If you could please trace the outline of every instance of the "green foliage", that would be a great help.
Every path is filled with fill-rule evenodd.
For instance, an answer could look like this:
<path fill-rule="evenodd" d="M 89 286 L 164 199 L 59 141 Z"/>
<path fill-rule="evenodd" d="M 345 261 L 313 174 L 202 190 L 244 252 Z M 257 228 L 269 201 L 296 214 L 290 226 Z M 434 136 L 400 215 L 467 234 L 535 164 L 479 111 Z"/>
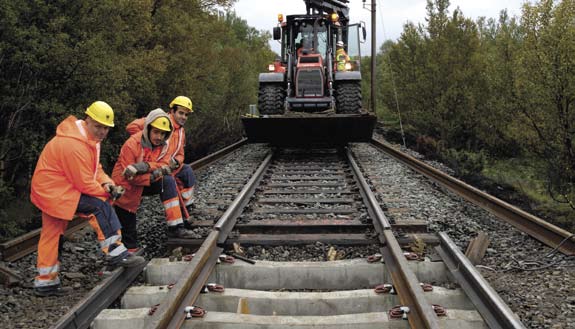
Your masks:
<path fill-rule="evenodd" d="M 127 123 L 157 107 L 167 109 L 169 103 L 176 95 L 187 95 L 192 99 L 195 111 L 188 121 L 187 161 L 241 137 L 242 132 L 239 117 L 257 98 L 257 75 L 274 56 L 268 45 L 269 34 L 249 27 L 245 21 L 231 13 L 222 16 L 217 10 L 232 5 L 235 0 L 178 0 L 154 1 L 150 0 L 52 1 L 47 2 L 27 0 L 21 1 L 0 0 L 0 178 L 0 198 L 12 194 L 27 199 L 29 184 L 39 154 L 62 120 L 70 114 L 83 119 L 86 106 L 96 100 L 106 101 L 114 108 L 116 126 L 103 144 L 101 158 L 105 170 L 109 173 L 128 134 L 123 130 Z"/>
<path fill-rule="evenodd" d="M 458 150 L 451 148 L 439 150 L 440 154 L 439 155 L 440 159 L 455 171 L 455 175 L 464 179 L 465 180 L 476 178 L 477 175 L 481 173 L 486 163 L 486 157 L 484 152 L 472 152 L 465 150 Z"/>
<path fill-rule="evenodd" d="M 497 19 L 481 18 L 475 21 L 465 18 L 459 9 L 449 12 L 449 0 L 428 0 L 426 23 L 418 26 L 407 22 L 399 40 L 385 42 L 378 56 L 378 104 L 382 104 L 382 117 L 401 116 L 404 126 L 412 128 L 411 136 L 424 136 L 414 142 L 422 152 L 429 154 L 440 153 L 463 176 L 476 174 L 484 164 L 484 154 L 494 158 L 525 157 L 540 159 L 546 165 L 539 168 L 546 177 L 547 193 L 557 201 L 563 202 L 575 209 L 575 106 L 575 0 L 545 0 L 525 4 L 521 18 L 510 17 L 504 10 Z"/>

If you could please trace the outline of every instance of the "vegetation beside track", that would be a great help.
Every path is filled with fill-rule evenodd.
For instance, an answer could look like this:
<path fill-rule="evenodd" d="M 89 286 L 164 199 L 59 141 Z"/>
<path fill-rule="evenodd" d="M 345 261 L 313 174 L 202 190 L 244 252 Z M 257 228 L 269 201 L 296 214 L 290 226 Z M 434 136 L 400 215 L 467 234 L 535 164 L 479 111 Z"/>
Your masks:
<path fill-rule="evenodd" d="M 575 29 L 575 0 L 542 0 L 524 4 L 520 16 L 513 17 L 503 10 L 498 18 L 469 19 L 459 8 L 453 8 L 448 0 L 428 0 L 426 22 L 418 25 L 407 23 L 400 38 L 383 44 L 377 56 L 377 113 L 388 139 L 403 143 L 431 159 L 442 161 L 452 168 L 457 176 L 506 200 L 572 231 L 575 227 L 575 118 L 572 111 L 575 106 Z M 370 64 L 368 59 L 362 67 L 364 75 L 369 75 Z M 370 87 L 368 83 L 364 87 L 364 98 L 369 99 Z"/>

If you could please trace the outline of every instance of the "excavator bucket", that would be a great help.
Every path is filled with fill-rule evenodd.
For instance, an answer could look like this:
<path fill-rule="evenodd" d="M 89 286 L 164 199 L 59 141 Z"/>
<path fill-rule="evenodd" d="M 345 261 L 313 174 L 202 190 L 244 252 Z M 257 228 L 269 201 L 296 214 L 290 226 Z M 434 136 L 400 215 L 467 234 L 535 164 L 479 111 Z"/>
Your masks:
<path fill-rule="evenodd" d="M 341 114 L 321 115 L 306 113 L 295 116 L 272 115 L 257 117 L 243 117 L 242 121 L 249 143 L 268 143 L 280 146 L 299 146 L 343 145 L 352 142 L 370 142 L 376 121 L 376 116 L 369 114 Z"/>

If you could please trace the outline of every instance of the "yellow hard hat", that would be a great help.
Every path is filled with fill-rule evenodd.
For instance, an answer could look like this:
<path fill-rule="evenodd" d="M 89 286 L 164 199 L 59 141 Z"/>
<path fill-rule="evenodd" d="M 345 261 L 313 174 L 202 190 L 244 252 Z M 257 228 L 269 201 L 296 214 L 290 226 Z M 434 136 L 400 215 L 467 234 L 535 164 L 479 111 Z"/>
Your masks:
<path fill-rule="evenodd" d="M 114 127 L 114 113 L 112 108 L 106 103 L 102 101 L 96 101 L 89 106 L 86 110 L 85 114 L 86 114 L 91 118 L 101 124 L 110 127 Z"/>
<path fill-rule="evenodd" d="M 191 112 L 193 112 L 192 103 L 191 99 L 185 96 L 177 96 L 177 97 L 173 99 L 171 103 L 169 105 L 170 108 L 172 108 L 176 105 L 178 105 L 186 108 Z"/>
<path fill-rule="evenodd" d="M 166 117 L 160 117 L 156 119 L 150 124 L 153 128 L 154 127 L 163 131 L 170 132 L 171 130 L 171 125 L 169 119 Z"/>

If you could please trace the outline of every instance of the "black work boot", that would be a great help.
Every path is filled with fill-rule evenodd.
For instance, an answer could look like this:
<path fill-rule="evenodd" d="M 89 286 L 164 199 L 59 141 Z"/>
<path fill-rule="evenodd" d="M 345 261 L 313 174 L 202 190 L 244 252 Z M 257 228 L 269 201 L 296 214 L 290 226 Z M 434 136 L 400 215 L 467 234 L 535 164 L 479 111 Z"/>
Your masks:
<path fill-rule="evenodd" d="M 192 231 L 185 228 L 183 223 L 173 227 L 169 227 L 168 230 L 168 237 L 175 238 L 196 238 L 197 234 Z"/>
<path fill-rule="evenodd" d="M 135 267 L 144 263 L 146 259 L 141 256 L 137 256 L 133 254 L 126 251 L 127 252 L 125 252 L 118 256 L 112 257 L 108 259 L 108 265 L 112 267 L 119 267 L 117 266 L 128 268 Z"/>
<path fill-rule="evenodd" d="M 35 295 L 39 297 L 60 296 L 64 296 L 70 294 L 74 288 L 70 287 L 62 287 L 61 284 L 57 284 L 59 285 L 54 285 L 42 287 L 35 287 L 34 290 Z"/>

